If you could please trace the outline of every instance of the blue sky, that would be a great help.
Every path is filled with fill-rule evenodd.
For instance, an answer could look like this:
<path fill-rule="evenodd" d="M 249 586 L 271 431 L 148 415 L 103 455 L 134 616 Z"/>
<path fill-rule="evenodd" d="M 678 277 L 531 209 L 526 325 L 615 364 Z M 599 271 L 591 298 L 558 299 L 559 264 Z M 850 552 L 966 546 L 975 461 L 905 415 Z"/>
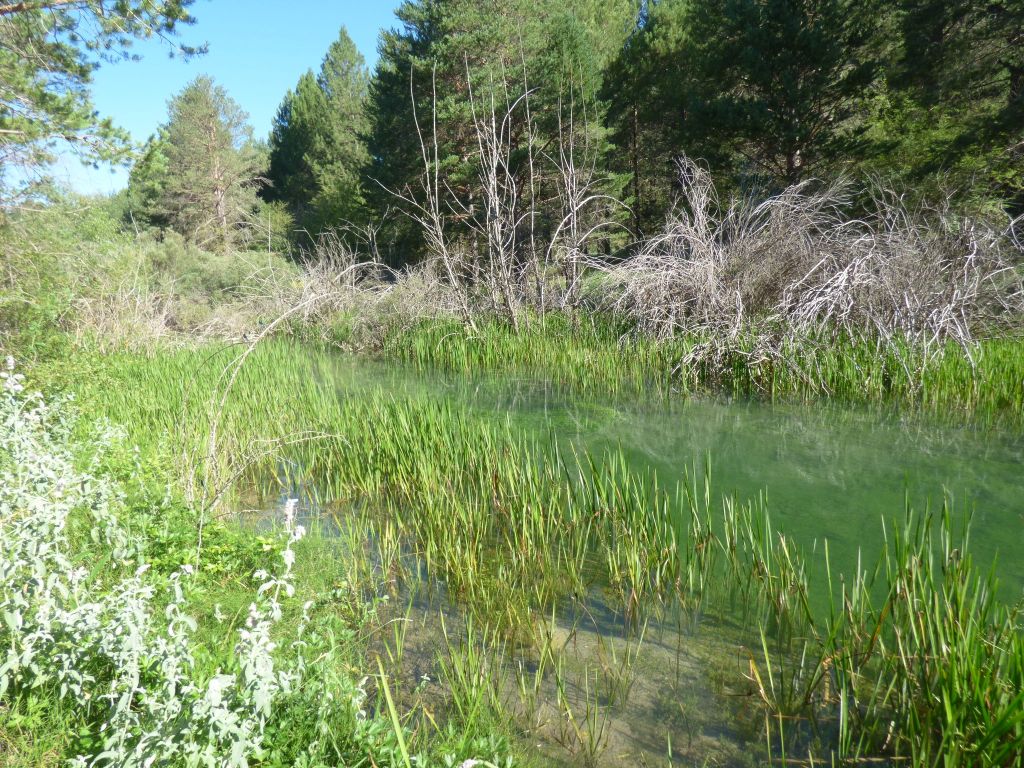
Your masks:
<path fill-rule="evenodd" d="M 247 111 L 257 137 L 268 135 L 274 113 L 287 90 L 293 87 L 304 70 L 317 69 L 326 50 L 343 24 L 371 67 L 375 64 L 378 33 L 397 24 L 394 14 L 400 0 L 196 0 L 191 10 L 198 23 L 182 29 L 181 41 L 190 44 L 209 43 L 209 53 L 187 62 L 169 57 L 170 46 L 159 41 L 147 41 L 134 48 L 144 59 L 105 65 L 95 75 L 93 89 L 94 102 L 101 115 L 109 115 L 141 143 L 165 120 L 167 100 L 200 73 L 211 75 Z M 82 193 L 107 193 L 124 187 L 128 172 L 108 167 L 95 170 L 84 167 L 72 157 L 58 161 L 52 174 Z"/>

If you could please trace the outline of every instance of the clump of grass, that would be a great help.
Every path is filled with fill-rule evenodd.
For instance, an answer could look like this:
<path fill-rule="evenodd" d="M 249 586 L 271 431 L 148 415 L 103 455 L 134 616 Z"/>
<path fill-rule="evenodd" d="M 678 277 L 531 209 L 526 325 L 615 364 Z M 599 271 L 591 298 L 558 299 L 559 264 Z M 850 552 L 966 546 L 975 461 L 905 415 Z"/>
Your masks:
<path fill-rule="evenodd" d="M 672 372 L 686 348 L 657 343 L 653 338 L 631 337 L 621 327 L 596 317 L 571 318 L 565 315 L 551 315 L 524 321 L 518 332 L 499 319 L 479 320 L 473 330 L 454 320 L 429 320 L 384 335 L 379 345 L 384 355 L 425 369 L 434 368 L 470 375 L 492 371 L 544 376 L 554 383 L 580 390 L 612 392 L 619 390 L 639 391 L 649 387 L 666 393 L 672 382 Z"/>
<path fill-rule="evenodd" d="M 1024 750 L 1024 642 L 1019 608 L 1002 605 L 995 596 L 996 584 L 993 573 L 982 574 L 971 564 L 968 530 L 957 531 L 948 510 L 943 510 L 937 527 L 929 516 L 911 517 L 893 533 L 883 558 L 886 597 L 879 608 L 869 608 L 868 597 L 851 598 L 840 625 L 830 627 L 829 655 L 842 670 L 839 680 L 850 716 L 844 730 L 857 744 L 854 754 L 886 749 L 916 765 L 1006 765 L 1020 760 Z M 853 587 L 873 591 L 868 580 L 860 579 Z"/>
<path fill-rule="evenodd" d="M 493 372 L 533 376 L 577 392 L 714 394 L 779 401 L 831 400 L 844 403 L 906 408 L 934 416 L 967 418 L 1016 424 L 1024 420 L 1024 342 L 1012 337 L 981 341 L 967 350 L 953 341 L 927 347 L 894 340 L 882 345 L 868 337 L 822 332 L 773 341 L 754 325 L 728 338 L 695 331 L 665 340 L 631 331 L 625 323 L 595 315 L 569 316 L 553 314 L 523 321 L 517 331 L 499 319 L 478 321 L 472 329 L 455 320 L 433 319 L 384 331 L 379 344 L 382 355 L 428 370 L 437 369 L 470 375 Z"/>

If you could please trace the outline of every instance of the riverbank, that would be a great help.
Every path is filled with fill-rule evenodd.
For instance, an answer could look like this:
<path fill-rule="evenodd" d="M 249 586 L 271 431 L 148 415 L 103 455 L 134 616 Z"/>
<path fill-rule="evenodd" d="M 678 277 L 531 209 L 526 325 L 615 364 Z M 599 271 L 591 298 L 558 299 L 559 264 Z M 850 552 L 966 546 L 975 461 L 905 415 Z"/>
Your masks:
<path fill-rule="evenodd" d="M 744 311 L 728 322 L 688 321 L 693 293 L 664 318 L 659 300 L 622 305 L 615 270 L 590 274 L 578 304 L 565 310 L 518 307 L 514 321 L 486 311 L 484 298 L 440 281 L 429 265 L 385 277 L 347 251 L 301 265 L 272 254 L 206 254 L 171 238 L 129 237 L 98 213 L 93 227 L 34 231 L 3 241 L 9 267 L 0 307 L 0 342 L 27 377 L 5 391 L 3 550 L 22 553 L 5 563 L 3 644 L 17 652 L 4 662 L 0 744 L 13 765 L 145 759 L 184 764 L 197 753 L 217 765 L 459 765 L 479 758 L 495 765 L 798 764 L 869 760 L 914 765 L 1011 765 L 1024 750 L 1023 652 L 1016 573 L 996 557 L 1017 521 L 1004 499 L 1020 490 L 1012 444 L 1024 415 L 1024 345 L 1015 334 L 1013 279 L 990 287 L 1000 308 L 982 307 L 953 335 L 945 313 L 932 340 L 927 311 L 913 334 L 841 322 L 798 324 L 776 311 Z M 908 512 L 907 456 L 946 458 Z M 978 491 L 999 514 L 977 520 L 970 541 L 961 497 Z M 816 467 L 830 489 L 786 499 L 785 488 L 803 488 Z M 842 460 L 846 445 L 860 445 L 886 469 Z M 953 466 L 978 466 L 976 479 L 957 470 L 955 487 L 945 487 Z M 477 408 L 480 391 L 497 386 L 498 395 Z M 45 392 L 43 412 L 23 398 Z"/>
<path fill-rule="evenodd" d="M 769 337 L 756 327 L 727 340 L 698 335 L 660 341 L 595 315 L 572 317 L 557 314 L 522 325 L 517 331 L 499 320 L 482 320 L 472 329 L 457 321 L 427 321 L 383 332 L 376 346 L 384 357 L 410 363 L 427 370 L 438 368 L 467 375 L 489 372 L 545 378 L 580 392 L 642 392 L 648 395 L 723 395 L 773 402 L 831 402 L 839 404 L 885 406 L 985 423 L 1020 423 L 1024 416 L 1024 341 L 1011 337 L 983 341 L 968 350 L 950 342 L 930 349 L 910 344 L 885 344 L 838 335 L 807 336 L 782 342 L 779 350 L 762 349 Z"/>
<path fill-rule="evenodd" d="M 103 203 L 87 207 L 70 203 L 10 218 L 0 239 L 6 266 L 0 306 L 0 349 L 26 361 L 58 360 L 80 347 L 105 352 L 158 350 L 197 343 L 244 345 L 256 339 L 282 337 L 469 375 L 489 372 L 540 377 L 583 393 L 613 391 L 738 397 L 773 402 L 823 402 L 890 407 L 973 423 L 1024 424 L 1024 349 L 1020 252 L 1011 232 L 991 232 L 980 263 L 952 229 L 921 230 L 911 271 L 889 248 L 885 227 L 877 231 L 864 222 L 821 246 L 869 249 L 852 262 L 820 263 L 802 240 L 774 243 L 763 259 L 782 258 L 792 246 L 810 271 L 802 280 L 790 269 L 775 276 L 734 242 L 716 243 L 712 253 L 695 252 L 684 227 L 655 240 L 672 253 L 658 251 L 661 270 L 648 274 L 650 252 L 627 263 L 592 264 L 583 272 L 576 301 L 559 303 L 559 275 L 538 275 L 540 297 L 524 294 L 512 319 L 489 308 L 484 284 L 449 284 L 430 260 L 395 273 L 368 260 L 339 237 L 324 237 L 296 261 L 274 253 L 206 253 L 170 233 L 127 233 Z M 706 272 L 717 278 L 715 296 L 698 279 Z M 962 274 L 952 275 L 949 260 L 964 261 Z"/>
<path fill-rule="evenodd" d="M 828 566 L 829 548 L 811 550 L 774 531 L 761 502 L 724 498 L 709 479 L 674 485 L 637 470 L 620 449 L 571 454 L 555 440 L 527 436 L 516 424 L 485 418 L 444 400 L 331 386 L 331 356 L 278 342 L 256 347 L 235 370 L 244 346 L 72 357 L 39 375 L 60 389 L 75 389 L 80 408 L 126 426 L 130 442 L 173 482 L 191 513 L 220 521 L 242 503 L 231 484 L 268 472 L 299 488 L 319 488 L 331 535 L 304 540 L 327 553 L 311 557 L 318 572 L 295 585 L 321 601 L 325 617 L 377 617 L 355 628 L 354 677 L 376 672 L 374 655 L 384 666 L 370 692 L 381 724 L 431 755 L 457 744 L 480 757 L 484 735 L 505 735 L 483 751 L 522 762 L 526 742 L 540 738 L 552 759 L 611 765 L 629 751 L 686 761 L 714 755 L 726 764 L 768 760 L 882 757 L 926 765 L 939 755 L 961 754 L 964 764 L 999 764 L 1023 744 L 1018 695 L 1023 657 L 1018 615 L 994 597 L 994 584 L 978 577 L 956 514 L 906 516 L 896 508 L 880 561 L 841 577 Z M 635 718 L 655 705 L 675 723 L 641 747 L 620 735 L 637 729 Z M 673 657 L 680 672 L 674 682 L 650 677 Z M 241 559 L 229 569 L 240 584 L 253 562 Z M 184 542 L 194 542 L 199 518 L 179 529 Z M 288 632 L 282 630 L 279 648 L 291 647 Z M 663 658 L 665 643 L 682 650 Z"/>

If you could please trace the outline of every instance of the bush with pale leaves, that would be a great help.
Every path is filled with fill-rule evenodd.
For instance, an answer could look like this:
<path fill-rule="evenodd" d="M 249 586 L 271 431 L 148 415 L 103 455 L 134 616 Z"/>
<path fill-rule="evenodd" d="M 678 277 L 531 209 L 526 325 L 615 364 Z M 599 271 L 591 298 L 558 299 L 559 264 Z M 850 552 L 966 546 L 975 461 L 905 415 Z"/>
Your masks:
<path fill-rule="evenodd" d="M 289 526 L 280 572 L 264 576 L 234 645 L 235 671 L 201 675 L 195 660 L 195 622 L 189 615 L 185 589 L 192 570 L 184 567 L 165 586 L 147 580 L 148 566 L 139 560 L 139 548 L 119 519 L 125 496 L 119 483 L 99 469 L 103 454 L 119 436 L 109 428 L 88 442 L 87 456 L 73 447 L 71 407 L 25 391 L 24 379 L 8 360 L 0 395 L 0 708 L 19 695 L 56 696 L 82 713 L 92 731 L 93 753 L 76 756 L 73 765 L 147 766 L 157 764 L 240 767 L 261 754 L 264 730 L 277 700 L 299 683 L 302 655 L 293 653 L 284 669 L 276 659 L 272 630 L 281 617 L 281 601 L 292 595 L 293 546 L 302 529 Z M 111 567 L 102 582 L 83 567 L 71 536 L 85 528 L 110 556 Z"/>

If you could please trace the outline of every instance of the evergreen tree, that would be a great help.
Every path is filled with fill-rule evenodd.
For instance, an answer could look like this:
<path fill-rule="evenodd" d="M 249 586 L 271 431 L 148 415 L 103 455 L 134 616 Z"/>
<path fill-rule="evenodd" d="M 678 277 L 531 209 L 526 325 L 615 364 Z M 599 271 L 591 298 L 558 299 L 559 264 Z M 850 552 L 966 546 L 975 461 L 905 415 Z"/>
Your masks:
<path fill-rule="evenodd" d="M 365 61 L 343 27 L 336 41 L 329 48 L 316 81 L 325 98 L 328 118 L 323 124 L 322 130 L 315 135 L 312 156 L 313 171 L 317 179 L 317 191 L 312 202 L 315 215 L 313 226 L 316 231 L 345 222 L 359 223 L 364 217 L 365 200 L 361 182 L 361 173 L 369 158 L 365 143 L 369 125 L 366 110 L 369 82 L 369 75 Z"/>
<path fill-rule="evenodd" d="M 1024 3 L 1014 0 L 902 0 L 889 10 L 899 40 L 888 58 L 890 76 L 876 125 L 877 165 L 902 175 L 913 187 L 929 189 L 929 178 L 966 189 L 974 197 L 995 196 L 1024 210 Z"/>
<path fill-rule="evenodd" d="M 162 206 L 169 174 L 167 139 L 162 129 L 147 141 L 130 171 L 126 201 L 127 215 L 135 225 L 143 224 L 155 227 L 166 227 L 170 223 Z"/>
<path fill-rule="evenodd" d="M 242 228 L 249 222 L 256 203 L 255 193 L 259 175 L 259 155 L 247 123 L 247 116 L 223 89 L 206 76 L 199 76 L 169 103 L 169 119 L 163 131 L 166 143 L 167 172 L 158 208 L 173 228 L 201 247 L 212 249 L 228 249 L 239 241 Z"/>
<path fill-rule="evenodd" d="M 871 16 L 856 0 L 710 0 L 689 6 L 688 60 L 696 75 L 687 98 L 683 130 L 687 143 L 697 150 L 727 150 L 735 167 L 785 183 L 793 183 L 828 166 L 830 161 L 853 151 L 864 128 L 864 93 L 876 76 L 877 66 L 867 55 Z"/>
<path fill-rule="evenodd" d="M 343 27 L 337 40 L 329 47 L 318 75 L 308 72 L 302 76 L 294 91 L 289 93 L 279 109 L 272 132 L 269 177 L 272 185 L 267 194 L 273 199 L 285 202 L 308 231 L 315 234 L 327 228 L 347 222 L 359 222 L 365 217 L 361 173 L 368 160 L 364 137 L 367 132 L 366 102 L 369 78 L 364 60 Z"/>
<path fill-rule="evenodd" d="M 431 54 L 439 37 L 445 0 L 430 2 L 405 0 L 394 13 L 402 26 L 381 32 L 379 47 L 379 60 L 370 84 L 368 110 L 371 127 L 368 138 L 368 163 L 364 170 L 367 197 L 372 209 L 380 214 L 395 205 L 392 193 L 414 185 L 423 163 L 416 117 L 420 120 L 422 130 L 431 131 L 431 114 L 434 103 L 432 89 L 437 76 Z M 395 263 L 414 258 L 423 251 L 422 232 L 408 220 L 400 217 L 392 217 L 385 222 L 384 256 Z"/>
<path fill-rule="evenodd" d="M 397 11 L 402 27 L 382 34 L 379 63 L 371 86 L 370 111 L 372 122 L 368 192 L 378 210 L 395 203 L 390 191 L 417 190 L 423 164 L 418 129 L 430 145 L 436 138 L 442 185 L 470 212 L 479 202 L 479 146 L 473 118 L 494 108 L 500 118 L 528 90 L 532 125 L 528 125 L 526 103 L 520 102 L 511 116 L 512 162 L 523 193 L 550 199 L 556 192 L 558 169 L 542 160 L 557 162 L 565 128 L 571 124 L 578 140 L 576 150 L 588 152 L 598 177 L 605 179 L 608 143 L 603 129 L 605 106 L 598 97 L 606 65 L 619 49 L 635 21 L 636 5 L 632 0 L 570 0 L 566 3 L 553 0 L 407 0 Z M 403 258 L 420 251 L 415 228 L 398 221 L 391 233 Z M 562 218 L 557 204 L 549 204 L 533 222 L 550 230 Z M 534 149 L 534 188 L 529 190 L 528 146 Z"/>
<path fill-rule="evenodd" d="M 14 168 L 35 171 L 52 158 L 52 151 L 58 140 L 70 146 L 84 162 L 95 163 L 102 160 L 125 160 L 131 149 L 127 134 L 116 127 L 111 119 L 98 117 L 88 92 L 93 72 L 102 62 L 128 58 L 133 40 L 158 34 L 171 36 L 179 25 L 194 22 L 186 11 L 194 0 L 85 0 L 76 3 L 65 0 L 24 0 L 0 5 L 0 195 L 7 170 Z M 199 50 L 181 45 L 179 51 L 187 56 Z"/>
<path fill-rule="evenodd" d="M 307 215 L 313 197 L 316 193 L 317 180 L 312 165 L 317 134 L 328 119 L 328 104 L 311 70 L 301 76 L 294 91 L 289 91 L 278 110 L 272 130 L 268 178 L 270 182 L 265 195 L 273 200 L 285 202 L 299 217 Z"/>
<path fill-rule="evenodd" d="M 604 96 L 609 102 L 608 123 L 617 152 L 613 156 L 613 167 L 627 176 L 625 189 L 630 209 L 634 234 L 639 237 L 659 226 L 670 205 L 676 177 L 675 160 L 686 148 L 683 132 L 687 95 L 691 92 L 693 72 L 687 58 L 691 50 L 688 22 L 690 0 L 663 0 L 644 4 L 636 26 L 607 71 Z M 712 164 L 720 166 L 729 164 L 719 155 Z"/>

